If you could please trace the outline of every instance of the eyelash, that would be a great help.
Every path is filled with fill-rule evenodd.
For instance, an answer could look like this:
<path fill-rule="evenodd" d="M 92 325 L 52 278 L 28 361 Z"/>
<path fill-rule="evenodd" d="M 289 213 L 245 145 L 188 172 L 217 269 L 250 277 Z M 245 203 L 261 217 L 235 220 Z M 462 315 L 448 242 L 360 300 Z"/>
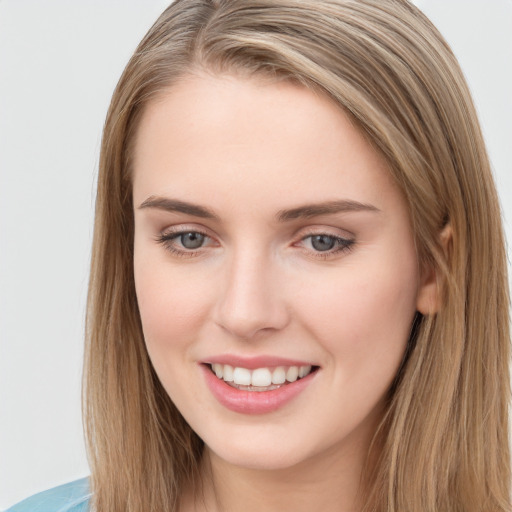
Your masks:
<path fill-rule="evenodd" d="M 355 241 L 354 239 L 346 238 L 323 232 L 313 232 L 301 237 L 300 242 L 303 242 L 308 239 L 311 239 L 316 236 L 323 236 L 329 238 L 333 241 L 335 245 L 333 249 L 328 250 L 324 251 L 320 251 L 305 249 L 308 253 L 313 253 L 315 258 L 323 259 L 327 259 L 334 256 L 344 252 L 350 252 L 353 248 Z"/>
<path fill-rule="evenodd" d="M 206 239 L 213 240 L 210 236 L 203 231 L 196 229 L 184 230 L 182 229 L 178 231 L 164 232 L 156 236 L 156 241 L 175 256 L 186 258 L 190 258 L 200 256 L 204 246 L 199 247 L 197 250 L 183 248 L 182 250 L 176 247 L 175 240 L 186 234 L 194 234 L 203 236 Z M 351 251 L 355 243 L 354 239 L 345 238 L 323 232 L 312 232 L 301 237 L 299 241 L 294 246 L 316 236 L 323 236 L 332 240 L 335 244 L 335 248 L 324 251 L 319 251 L 312 249 L 304 249 L 304 251 L 314 255 L 313 257 L 321 259 L 327 259 L 338 254 Z"/>
<path fill-rule="evenodd" d="M 212 239 L 205 232 L 197 229 L 181 229 L 178 231 L 164 232 L 158 235 L 156 239 L 157 242 L 164 246 L 164 248 L 176 256 L 186 258 L 196 257 L 200 255 L 200 250 L 203 249 L 203 245 L 196 250 L 182 248 L 184 249 L 178 249 L 174 241 L 184 235 L 192 233 L 200 235 L 208 239 Z"/>

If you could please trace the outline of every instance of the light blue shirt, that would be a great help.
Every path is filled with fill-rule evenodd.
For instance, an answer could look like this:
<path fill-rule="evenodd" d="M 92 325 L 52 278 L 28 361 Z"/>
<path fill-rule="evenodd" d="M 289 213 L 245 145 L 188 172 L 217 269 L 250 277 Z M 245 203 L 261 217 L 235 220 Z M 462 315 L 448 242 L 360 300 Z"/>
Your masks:
<path fill-rule="evenodd" d="M 87 512 L 89 509 L 89 502 L 91 495 L 89 488 L 88 478 L 84 478 L 42 492 L 28 498 L 10 508 L 6 512 Z"/>

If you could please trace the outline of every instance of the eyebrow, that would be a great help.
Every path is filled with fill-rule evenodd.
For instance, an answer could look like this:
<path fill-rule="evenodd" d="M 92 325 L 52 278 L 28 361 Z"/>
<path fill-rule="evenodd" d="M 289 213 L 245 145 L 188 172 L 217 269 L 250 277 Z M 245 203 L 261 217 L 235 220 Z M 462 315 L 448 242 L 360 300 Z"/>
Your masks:
<path fill-rule="evenodd" d="M 336 200 L 319 203 L 314 203 L 290 209 L 280 210 L 276 215 L 278 222 L 285 222 L 298 219 L 306 219 L 329 214 L 366 211 L 371 212 L 381 212 L 378 208 L 372 205 L 350 200 Z M 150 196 L 138 206 L 140 209 L 149 208 L 155 208 L 170 212 L 179 212 L 201 218 L 219 220 L 221 219 L 209 208 L 195 204 L 175 199 L 155 196 Z"/>
<path fill-rule="evenodd" d="M 371 212 L 381 212 L 378 208 L 372 205 L 350 200 L 337 200 L 314 204 L 310 204 L 295 208 L 279 211 L 277 215 L 277 219 L 282 222 L 304 218 L 308 219 L 314 217 L 338 213 L 342 213 L 366 211 Z"/>
<path fill-rule="evenodd" d="M 170 212 L 179 212 L 201 218 L 219 220 L 219 218 L 213 211 L 208 208 L 183 201 L 169 198 L 151 196 L 142 202 L 139 208 L 154 208 L 164 210 Z"/>

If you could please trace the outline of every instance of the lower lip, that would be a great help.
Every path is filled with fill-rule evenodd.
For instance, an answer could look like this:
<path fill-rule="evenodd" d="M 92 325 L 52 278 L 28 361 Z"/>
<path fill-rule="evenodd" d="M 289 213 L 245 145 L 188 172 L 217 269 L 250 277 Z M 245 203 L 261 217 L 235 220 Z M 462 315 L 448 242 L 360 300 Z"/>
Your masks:
<path fill-rule="evenodd" d="M 317 372 L 315 371 L 306 376 L 292 383 L 283 385 L 279 388 L 268 391 L 251 391 L 241 390 L 231 386 L 221 379 L 217 378 L 208 365 L 201 365 L 207 385 L 214 396 L 223 406 L 232 411 L 245 414 L 263 414 L 272 412 L 277 410 L 292 400 L 304 390 L 313 379 Z"/>

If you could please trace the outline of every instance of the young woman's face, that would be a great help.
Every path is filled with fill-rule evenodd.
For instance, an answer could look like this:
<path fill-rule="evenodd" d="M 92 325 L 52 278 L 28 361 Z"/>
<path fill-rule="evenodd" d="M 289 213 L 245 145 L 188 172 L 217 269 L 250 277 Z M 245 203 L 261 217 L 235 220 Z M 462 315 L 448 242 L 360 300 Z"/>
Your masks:
<path fill-rule="evenodd" d="M 204 76 L 185 79 L 147 107 L 135 141 L 134 166 L 135 254 L 134 265 L 137 296 L 148 353 L 161 382 L 184 417 L 215 455 L 238 466 L 262 468 L 283 468 L 316 457 L 366 446 L 382 413 L 386 393 L 402 361 L 418 302 L 423 291 L 406 203 L 391 178 L 384 161 L 348 119 L 329 99 L 290 83 L 271 83 L 228 76 Z"/>

